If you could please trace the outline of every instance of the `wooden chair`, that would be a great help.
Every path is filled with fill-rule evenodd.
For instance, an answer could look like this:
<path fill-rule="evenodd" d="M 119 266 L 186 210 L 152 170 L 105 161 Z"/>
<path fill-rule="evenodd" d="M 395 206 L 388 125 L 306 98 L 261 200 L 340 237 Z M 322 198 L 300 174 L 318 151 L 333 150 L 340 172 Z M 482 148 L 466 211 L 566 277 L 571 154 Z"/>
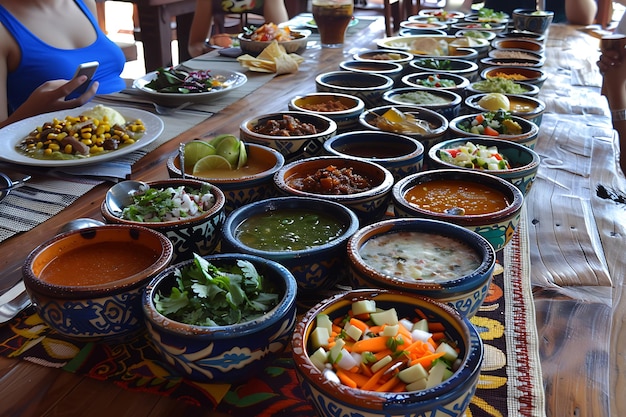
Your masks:
<path fill-rule="evenodd" d="M 400 23 L 407 20 L 408 17 L 417 14 L 420 7 L 420 3 L 419 0 L 383 0 L 383 6 L 385 22 L 385 28 L 386 36 L 394 36 L 400 29 Z"/>

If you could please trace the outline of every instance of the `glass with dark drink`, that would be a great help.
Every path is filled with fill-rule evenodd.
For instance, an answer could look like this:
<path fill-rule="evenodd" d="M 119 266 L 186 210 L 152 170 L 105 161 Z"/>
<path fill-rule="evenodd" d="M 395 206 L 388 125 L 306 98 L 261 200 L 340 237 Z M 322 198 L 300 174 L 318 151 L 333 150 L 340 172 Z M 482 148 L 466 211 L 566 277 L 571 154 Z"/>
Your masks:
<path fill-rule="evenodd" d="M 333 48 L 342 47 L 346 31 L 353 15 L 353 0 L 312 0 L 312 12 L 320 35 L 322 47 Z"/>

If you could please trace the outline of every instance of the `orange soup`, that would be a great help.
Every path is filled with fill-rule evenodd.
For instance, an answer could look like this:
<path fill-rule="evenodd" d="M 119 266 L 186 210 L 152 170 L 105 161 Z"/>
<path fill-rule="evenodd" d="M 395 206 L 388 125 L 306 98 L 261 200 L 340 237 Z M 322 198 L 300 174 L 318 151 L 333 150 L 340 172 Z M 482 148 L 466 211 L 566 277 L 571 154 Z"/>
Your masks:
<path fill-rule="evenodd" d="M 491 213 L 505 209 L 510 203 L 502 192 L 483 185 L 461 180 L 435 180 L 414 186 L 406 192 L 405 199 L 411 204 L 421 209 L 437 213 L 455 212 L 450 209 L 462 209 L 459 214 L 476 215 Z"/>
<path fill-rule="evenodd" d="M 129 242 L 104 242 L 96 244 L 82 246 L 63 253 L 56 257 L 41 271 L 40 279 L 53 284 L 67 286 L 90 286 L 112 282 L 129 277 L 149 267 L 159 258 L 159 254 L 149 248 Z"/>

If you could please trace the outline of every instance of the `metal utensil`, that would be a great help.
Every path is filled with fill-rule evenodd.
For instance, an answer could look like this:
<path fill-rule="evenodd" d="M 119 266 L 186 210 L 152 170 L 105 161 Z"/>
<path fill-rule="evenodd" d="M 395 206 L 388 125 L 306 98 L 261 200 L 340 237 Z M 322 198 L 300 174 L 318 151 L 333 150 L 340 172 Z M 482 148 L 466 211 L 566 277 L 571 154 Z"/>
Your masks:
<path fill-rule="evenodd" d="M 121 217 L 123 209 L 133 203 L 132 194 L 135 192 L 140 190 L 149 188 L 149 185 L 142 181 L 130 180 L 123 181 L 116 184 L 107 191 L 105 198 L 105 203 L 110 212 L 116 216 Z"/>
<path fill-rule="evenodd" d="M 158 103 L 153 103 L 154 106 L 157 113 L 161 115 L 170 115 L 175 113 L 180 110 L 184 109 L 184 108 L 189 106 L 194 103 L 192 102 L 185 102 L 175 107 L 170 107 L 157 104 Z"/>
<path fill-rule="evenodd" d="M 94 219 L 88 218 L 78 218 L 68 222 L 58 229 L 58 234 L 74 230 L 90 227 L 101 226 L 105 224 L 100 221 Z"/>
<path fill-rule="evenodd" d="M 185 166 L 185 157 L 184 159 L 185 153 L 185 144 L 180 142 L 179 147 L 179 152 L 178 156 L 179 156 L 180 169 L 181 171 L 182 179 L 186 179 Z"/>
<path fill-rule="evenodd" d="M 0 193 L 3 192 L 12 190 L 20 187 L 24 185 L 31 177 L 30 175 L 26 175 L 28 176 L 24 176 L 22 179 L 16 180 L 11 180 L 11 182 L 9 185 L 0 187 Z"/>
<path fill-rule="evenodd" d="M 26 291 L 24 282 L 21 280 L 0 297 L 0 324 L 9 321 L 21 311 L 26 308 L 32 303 Z"/>

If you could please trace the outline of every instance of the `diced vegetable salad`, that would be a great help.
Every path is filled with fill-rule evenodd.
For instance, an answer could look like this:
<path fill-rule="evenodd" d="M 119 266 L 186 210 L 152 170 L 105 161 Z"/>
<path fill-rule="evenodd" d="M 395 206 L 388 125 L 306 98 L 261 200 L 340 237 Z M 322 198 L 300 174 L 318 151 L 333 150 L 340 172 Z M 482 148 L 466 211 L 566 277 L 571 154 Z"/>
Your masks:
<path fill-rule="evenodd" d="M 377 308 L 375 300 L 361 300 L 352 303 L 351 309 L 347 315 L 333 320 L 326 314 L 318 314 L 314 328 L 309 339 L 309 356 L 314 365 L 329 379 L 353 388 L 371 391 L 388 392 L 398 392 L 422 390 L 436 386 L 449 378 L 460 365 L 459 350 L 454 342 L 447 339 L 444 324 L 437 322 L 429 322 L 423 315 L 415 320 L 408 318 L 399 318 L 395 309 L 384 310 Z"/>
<path fill-rule="evenodd" d="M 471 120 L 464 120 L 457 125 L 460 129 L 470 133 L 492 136 L 507 135 L 514 135 L 521 134 L 523 130 L 520 124 L 516 121 L 512 119 L 510 112 L 501 109 L 494 112 L 488 112 L 479 114 Z"/>
<path fill-rule="evenodd" d="M 461 167 L 486 170 L 503 170 L 511 168 L 509 161 L 498 150 L 496 146 L 477 145 L 471 142 L 466 142 L 465 144 L 452 148 L 440 149 L 439 156 L 442 161 Z"/>
<path fill-rule="evenodd" d="M 161 222 L 181 220 L 200 216 L 211 208 L 215 203 L 215 198 L 211 191 L 211 186 L 207 185 L 203 185 L 198 189 L 182 186 L 177 187 L 155 188 L 150 187 L 144 188 L 132 194 L 133 203 L 123 209 L 122 218 L 129 220 L 140 222 Z"/>

